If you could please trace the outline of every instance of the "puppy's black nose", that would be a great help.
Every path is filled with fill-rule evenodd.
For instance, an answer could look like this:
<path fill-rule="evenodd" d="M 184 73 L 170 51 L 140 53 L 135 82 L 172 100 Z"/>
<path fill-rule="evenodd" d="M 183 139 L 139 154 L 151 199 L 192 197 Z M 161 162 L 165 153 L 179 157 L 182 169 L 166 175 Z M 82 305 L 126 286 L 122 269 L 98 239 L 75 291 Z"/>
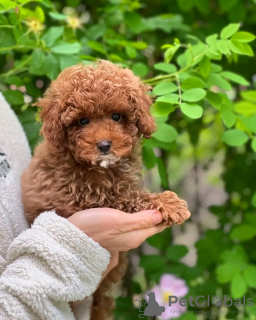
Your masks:
<path fill-rule="evenodd" d="M 98 150 L 102 153 L 106 153 L 110 150 L 112 142 L 107 140 L 103 140 L 97 143 Z"/>

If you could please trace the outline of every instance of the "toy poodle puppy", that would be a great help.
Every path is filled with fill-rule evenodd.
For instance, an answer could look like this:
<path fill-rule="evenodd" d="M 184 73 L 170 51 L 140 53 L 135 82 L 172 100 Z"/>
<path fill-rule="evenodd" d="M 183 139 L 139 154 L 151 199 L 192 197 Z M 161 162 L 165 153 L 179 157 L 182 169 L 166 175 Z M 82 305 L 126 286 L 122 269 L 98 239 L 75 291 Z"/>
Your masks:
<path fill-rule="evenodd" d="M 185 201 L 179 199 L 175 193 L 168 191 L 158 194 L 142 189 L 141 137 L 149 138 L 156 128 L 154 120 L 149 111 L 152 102 L 147 93 L 148 89 L 130 70 L 121 68 L 107 61 L 99 61 L 96 66 L 77 65 L 65 69 L 51 85 L 37 104 L 41 109 L 41 118 L 43 122 L 42 131 L 45 141 L 38 145 L 29 168 L 25 171 L 22 180 L 24 209 L 27 220 L 31 224 L 38 215 L 44 211 L 54 209 L 57 214 L 67 218 L 78 211 L 95 207 L 109 207 L 131 213 L 147 209 L 155 209 L 163 213 L 163 223 L 170 226 L 183 223 L 190 215 Z M 120 281 L 125 271 L 125 256 L 121 253 L 119 265 L 111 271 L 94 294 L 94 301 L 92 309 L 92 320 L 103 320 L 109 317 L 114 304 L 112 299 L 106 294 L 113 284 Z"/>

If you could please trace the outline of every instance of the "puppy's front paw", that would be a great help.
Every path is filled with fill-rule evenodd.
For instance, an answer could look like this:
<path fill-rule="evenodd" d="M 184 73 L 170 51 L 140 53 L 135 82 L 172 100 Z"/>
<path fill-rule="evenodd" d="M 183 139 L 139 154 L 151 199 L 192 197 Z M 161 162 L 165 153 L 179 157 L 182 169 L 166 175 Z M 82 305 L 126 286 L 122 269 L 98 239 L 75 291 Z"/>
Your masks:
<path fill-rule="evenodd" d="M 162 223 L 165 225 L 173 226 L 171 225 L 175 224 L 181 224 L 191 216 L 191 213 L 188 211 L 187 204 L 184 200 L 179 199 L 176 193 L 170 191 L 166 191 L 161 194 L 159 194 L 159 196 L 158 201 L 159 201 L 157 210 L 158 209 L 163 215 L 164 219 Z"/>

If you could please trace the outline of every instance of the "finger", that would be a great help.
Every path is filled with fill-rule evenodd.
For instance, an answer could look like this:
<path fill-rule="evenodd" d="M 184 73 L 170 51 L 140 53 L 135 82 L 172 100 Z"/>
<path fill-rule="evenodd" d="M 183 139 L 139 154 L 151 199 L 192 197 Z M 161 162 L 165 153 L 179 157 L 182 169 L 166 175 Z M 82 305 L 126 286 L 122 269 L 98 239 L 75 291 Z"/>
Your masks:
<path fill-rule="evenodd" d="M 143 230 L 144 232 L 142 233 L 143 239 L 143 241 L 142 242 L 146 240 L 148 238 L 156 234 L 160 233 L 168 227 L 161 225 L 160 225 L 147 229 Z"/>
<path fill-rule="evenodd" d="M 141 230 L 137 230 L 129 232 L 125 234 L 125 241 L 127 244 L 127 249 L 123 251 L 127 251 L 131 249 L 136 248 L 142 244 L 146 239 L 156 234 L 161 232 L 166 229 L 166 226 L 159 225 L 153 227 Z"/>
<path fill-rule="evenodd" d="M 129 232 L 135 230 L 144 229 L 149 228 L 158 224 L 163 220 L 163 217 L 161 213 L 155 210 L 146 210 L 144 211 L 138 212 L 133 214 L 129 214 L 125 213 L 117 226 L 117 229 L 122 233 Z"/>

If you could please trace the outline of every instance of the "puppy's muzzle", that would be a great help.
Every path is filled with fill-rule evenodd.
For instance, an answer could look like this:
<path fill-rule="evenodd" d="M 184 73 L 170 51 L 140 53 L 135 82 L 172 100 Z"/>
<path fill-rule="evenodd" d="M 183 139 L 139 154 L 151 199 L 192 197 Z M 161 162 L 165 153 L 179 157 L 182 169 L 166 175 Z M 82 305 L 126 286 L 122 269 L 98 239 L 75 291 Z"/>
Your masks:
<path fill-rule="evenodd" d="M 111 148 L 112 142 L 108 140 L 103 140 L 99 142 L 98 141 L 97 146 L 98 150 L 103 154 L 108 154 Z"/>

